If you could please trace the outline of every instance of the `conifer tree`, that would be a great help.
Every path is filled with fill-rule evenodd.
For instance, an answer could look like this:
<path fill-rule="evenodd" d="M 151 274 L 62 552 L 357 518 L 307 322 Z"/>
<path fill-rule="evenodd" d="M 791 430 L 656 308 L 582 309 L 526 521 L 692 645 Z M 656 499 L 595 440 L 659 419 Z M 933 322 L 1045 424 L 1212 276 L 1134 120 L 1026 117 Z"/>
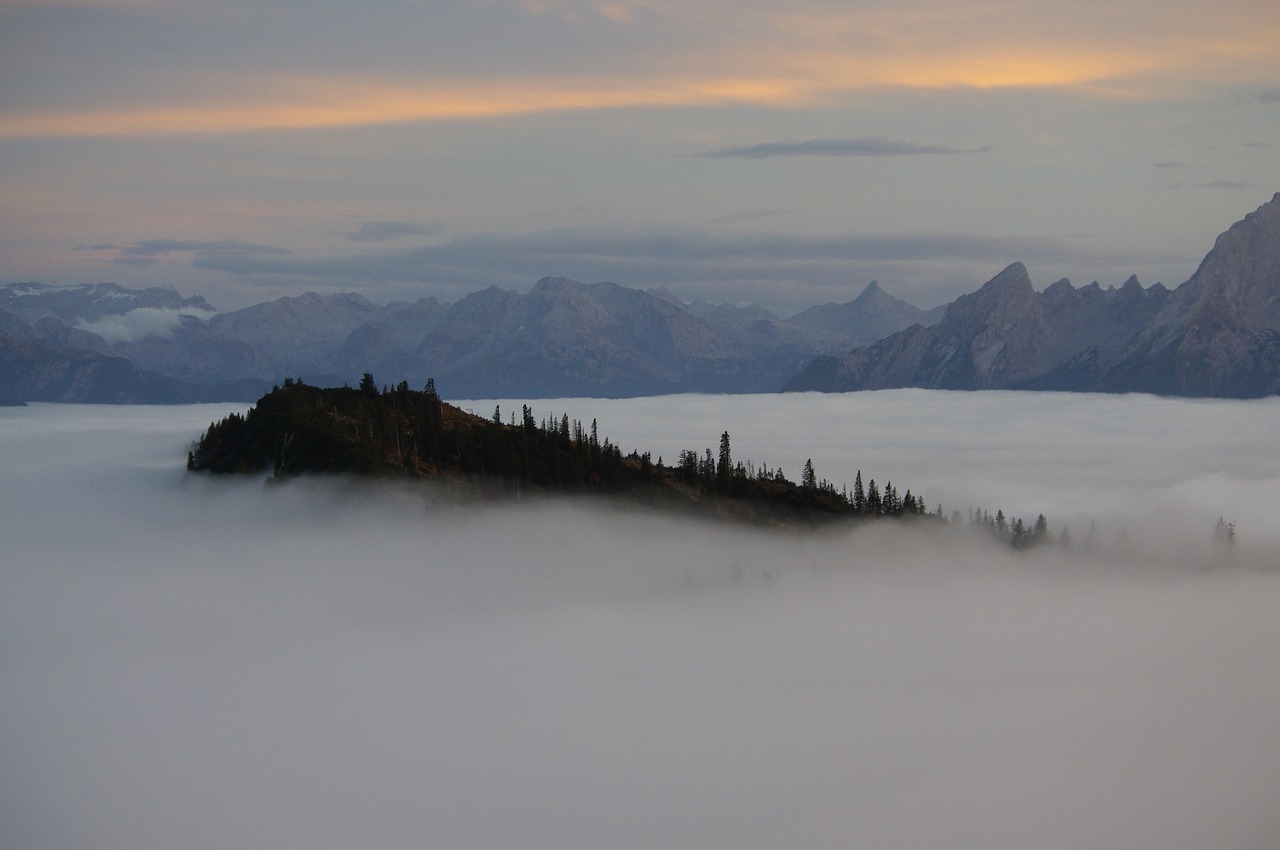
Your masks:
<path fill-rule="evenodd" d="M 1049 539 L 1048 523 L 1044 514 L 1039 514 L 1031 534 L 1031 539 L 1030 541 L 1032 545 L 1041 545 L 1047 543 Z"/>
<path fill-rule="evenodd" d="M 729 433 L 726 431 L 721 434 L 719 449 L 718 461 L 716 469 L 717 478 L 723 483 L 727 483 L 732 474 L 732 463 Z"/>
<path fill-rule="evenodd" d="M 1234 546 L 1236 541 L 1236 526 L 1234 522 L 1229 522 L 1225 521 L 1224 517 L 1220 516 L 1217 521 L 1214 531 L 1214 540 L 1220 545 L 1228 547 Z"/>

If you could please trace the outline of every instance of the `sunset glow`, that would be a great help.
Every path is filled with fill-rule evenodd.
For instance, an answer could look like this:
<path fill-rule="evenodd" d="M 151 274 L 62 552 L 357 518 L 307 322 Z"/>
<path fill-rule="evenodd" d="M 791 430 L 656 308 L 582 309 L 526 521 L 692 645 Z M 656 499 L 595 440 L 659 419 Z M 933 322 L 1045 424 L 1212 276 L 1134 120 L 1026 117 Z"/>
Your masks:
<path fill-rule="evenodd" d="M 582 275 L 730 291 L 761 274 L 759 260 L 714 273 L 602 262 L 608 252 L 589 245 L 639 229 L 714 238 L 724 224 L 777 237 L 822 238 L 911 233 L 1070 240 L 1044 275 L 1178 283 L 1224 219 L 1271 196 L 1280 176 L 1280 18 L 1253 0 L 1061 4 L 1040 0 L 823 3 L 520 0 L 332 6 L 324 16 L 285 0 L 249 6 L 156 0 L 87 0 L 69 5 L 37 2 L 0 6 L 0 191 L 32 202 L 2 215 L 7 279 L 62 281 L 120 277 L 112 251 L 72 252 L 75 244 L 124 244 L 156 238 L 262 241 L 309 256 L 314 268 L 344 268 L 350 217 L 432 224 L 437 240 L 550 239 L 571 230 L 582 240 Z M 799 306 L 800 290 L 849 294 L 874 276 L 906 296 L 929 302 L 987 277 L 1013 256 L 966 268 L 927 256 L 902 256 L 891 265 L 853 258 L 817 278 L 758 280 L 741 295 Z M 125 266 L 138 282 L 214 281 L 232 295 L 256 274 L 217 276 L 173 258 L 161 267 Z M 452 269 L 451 292 L 483 281 L 515 285 L 562 268 Z M 328 286 L 390 286 L 405 297 L 421 291 L 427 280 L 358 280 L 335 273 Z M 773 155 L 747 171 L 733 152 L 763 145 L 806 156 Z M 272 288 L 318 285 L 263 268 Z M 264 206 L 293 211 L 262 232 Z M 244 217 L 209 218 L 208 209 L 243 209 Z M 1153 208 L 1167 217 L 1159 226 L 1137 226 Z M 1169 191 L 1203 194 L 1194 204 L 1176 203 Z"/>

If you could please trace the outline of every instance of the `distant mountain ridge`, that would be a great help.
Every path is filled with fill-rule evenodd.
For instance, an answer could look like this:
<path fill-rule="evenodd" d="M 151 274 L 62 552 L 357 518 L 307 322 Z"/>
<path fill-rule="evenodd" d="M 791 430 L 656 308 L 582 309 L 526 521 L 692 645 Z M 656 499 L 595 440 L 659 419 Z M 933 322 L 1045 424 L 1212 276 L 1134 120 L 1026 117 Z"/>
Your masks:
<path fill-rule="evenodd" d="M 954 389 L 1022 389 L 1150 393 L 1181 396 L 1254 397 L 1280 393 L 1280 193 L 1221 235 L 1194 275 L 1172 292 L 1159 284 L 1144 290 L 1133 277 L 1118 289 L 1103 290 L 1095 284 L 1077 289 L 1064 279 L 1037 294 L 1022 263 L 1013 263 L 976 292 L 954 300 L 936 326 L 909 328 L 839 357 L 821 356 L 785 385 L 787 391 L 844 391 L 906 387 Z"/>
<path fill-rule="evenodd" d="M 1280 200 L 1280 194 L 1222 234 L 1190 280 L 1171 291 L 1159 283 L 1145 289 L 1133 276 L 1120 287 L 1074 286 L 1065 278 L 1037 293 L 1023 263 L 1014 262 L 977 290 L 935 310 L 923 311 L 886 293 L 874 280 L 852 302 L 816 306 L 785 319 L 760 306 L 684 302 L 665 289 L 638 290 L 605 282 L 586 284 L 559 277 L 543 277 L 526 294 L 490 286 L 446 306 L 433 298 L 381 306 L 355 293 L 287 297 L 219 315 L 201 296 L 184 297 L 170 286 L 134 290 L 110 283 L 56 288 L 33 282 L 0 286 L 0 404 L 27 400 L 180 402 L 202 399 L 249 401 L 288 376 L 322 384 L 356 383 L 364 372 L 419 387 L 431 377 L 454 398 L 579 396 L 622 397 L 686 392 L 729 393 L 817 390 L 829 392 L 900 387 L 1136 392 L 1190 396 L 1251 397 L 1280 393 Z"/>
<path fill-rule="evenodd" d="M 0 405 L 21 404 L 28 401 L 99 403 L 162 404 L 239 400 L 264 389 L 270 383 L 251 379 L 208 384 L 193 384 L 140 368 L 125 358 L 102 353 L 85 344 L 84 336 L 94 336 L 45 318 L 35 324 L 29 323 L 6 311 L 0 309 Z"/>
<path fill-rule="evenodd" d="M 114 283 L 83 284 L 74 286 L 58 287 L 32 282 L 0 286 L 0 308 L 30 322 L 52 316 L 69 323 L 95 321 L 110 315 L 121 315 L 140 308 L 178 311 L 183 310 L 198 310 L 212 313 L 213 309 L 201 296 L 183 297 L 172 286 L 152 287 L 140 290 L 126 288 Z"/>
<path fill-rule="evenodd" d="M 381 306 L 353 293 L 288 297 L 217 315 L 203 298 L 182 299 L 174 289 L 126 290 L 112 283 L 70 288 L 73 299 L 39 283 L 0 287 L 0 347 L 5 345 L 3 316 L 24 322 L 3 305 L 21 304 L 27 317 L 40 319 L 19 336 L 48 343 L 47 357 L 115 357 L 144 373 L 171 379 L 173 401 L 185 401 L 218 385 L 241 394 L 230 400 L 251 400 L 288 375 L 329 384 L 354 383 L 367 370 L 396 383 L 404 379 L 419 387 L 431 377 L 457 397 L 635 396 L 679 392 L 770 392 L 819 354 L 836 353 L 919 320 L 925 314 L 871 286 L 860 298 L 877 312 L 862 318 L 847 305 L 827 305 L 844 313 L 824 325 L 813 317 L 827 308 L 806 311 L 805 321 L 783 320 L 761 306 L 685 304 L 668 292 L 642 291 L 608 283 L 585 284 L 547 276 L 523 294 L 492 286 L 444 306 L 433 298 Z M 120 385 L 106 393 L 42 383 L 39 370 L 24 367 L 25 378 L 11 383 L 9 400 L 158 400 L 153 392 L 137 396 Z M 110 340 L 97 333 L 106 310 L 92 307 L 105 299 L 120 311 Z M 129 304 L 146 305 L 149 324 L 132 320 L 145 312 Z"/>

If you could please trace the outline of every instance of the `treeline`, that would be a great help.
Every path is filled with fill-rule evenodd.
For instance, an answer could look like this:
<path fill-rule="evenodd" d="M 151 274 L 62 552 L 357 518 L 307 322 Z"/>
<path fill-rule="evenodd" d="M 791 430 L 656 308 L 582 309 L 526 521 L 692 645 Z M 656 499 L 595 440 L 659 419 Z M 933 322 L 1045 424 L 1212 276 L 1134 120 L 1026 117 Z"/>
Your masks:
<path fill-rule="evenodd" d="M 930 513 L 922 498 L 887 481 L 881 486 L 857 473 L 852 488 L 818 477 L 811 459 L 805 463 L 799 483 L 786 478 L 781 469 L 733 457 L 729 432 L 722 433 L 718 451 L 683 449 L 671 466 L 647 452 L 624 451 L 607 437 L 600 437 L 596 420 L 586 424 L 565 414 L 538 419 L 527 404 L 518 412 L 495 409 L 487 419 L 443 402 L 432 380 L 419 392 L 406 384 L 380 389 L 367 372 L 359 387 L 320 388 L 289 378 L 260 399 L 245 415 L 235 414 L 211 425 L 188 454 L 188 469 L 221 473 L 269 471 L 277 479 L 306 474 L 345 474 L 433 479 L 458 491 L 493 498 L 517 497 L 538 492 L 622 494 L 648 502 L 762 523 L 811 523 L 843 518 L 903 517 L 943 524 L 960 520 L 956 513 L 949 521 L 940 505 Z M 995 518 L 979 514 L 979 520 L 1021 547 L 1047 539 L 1047 524 L 1041 516 L 1031 530 L 998 512 Z"/>
<path fill-rule="evenodd" d="M 626 462 L 617 446 L 598 439 L 594 422 L 589 432 L 578 422 L 537 423 L 526 406 L 519 421 L 486 420 L 443 402 L 431 381 L 423 391 L 411 390 L 406 383 L 380 391 L 367 373 L 359 388 L 318 388 L 290 378 L 263 397 L 244 415 L 234 414 L 211 426 L 189 453 L 188 468 L 219 473 L 249 472 L 270 469 L 276 478 L 305 474 L 347 474 L 483 480 L 489 487 L 517 492 L 526 486 L 551 490 L 586 490 L 615 491 L 637 484 L 636 467 Z"/>

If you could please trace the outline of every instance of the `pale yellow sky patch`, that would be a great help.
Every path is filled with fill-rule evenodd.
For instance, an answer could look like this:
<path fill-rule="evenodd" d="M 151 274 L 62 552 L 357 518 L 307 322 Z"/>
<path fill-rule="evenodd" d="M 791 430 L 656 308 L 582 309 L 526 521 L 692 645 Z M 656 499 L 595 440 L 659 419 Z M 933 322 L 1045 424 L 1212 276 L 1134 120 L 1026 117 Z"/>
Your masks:
<path fill-rule="evenodd" d="M 548 81 L 543 85 L 505 81 L 442 84 L 411 88 L 402 84 L 358 83 L 325 79 L 293 80 L 267 88 L 292 92 L 266 100 L 173 107 L 132 107 L 0 115 L 0 138 L 69 137 L 103 137 L 160 134 L 209 134 L 308 129 L 444 120 L 484 118 L 544 112 L 635 107 L 671 107 L 742 102 L 783 105 L 795 102 L 805 95 L 793 82 L 763 79 L 697 78 L 610 87 Z"/>

